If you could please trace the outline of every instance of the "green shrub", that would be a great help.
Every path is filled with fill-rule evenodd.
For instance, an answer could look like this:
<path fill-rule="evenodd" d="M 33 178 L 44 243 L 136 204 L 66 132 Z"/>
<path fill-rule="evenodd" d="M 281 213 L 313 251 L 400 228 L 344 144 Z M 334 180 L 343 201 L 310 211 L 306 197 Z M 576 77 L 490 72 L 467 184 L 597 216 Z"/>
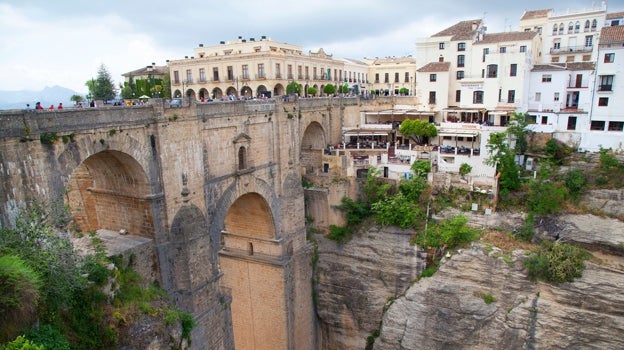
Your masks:
<path fill-rule="evenodd" d="M 518 238 L 523 241 L 530 242 L 533 238 L 535 234 L 535 228 L 534 215 L 531 211 L 526 217 L 524 225 L 520 227 L 519 231 L 517 235 Z"/>
<path fill-rule="evenodd" d="M 528 192 L 527 204 L 529 211 L 537 214 L 541 216 L 558 213 L 561 209 L 562 205 L 565 201 L 567 193 L 566 189 L 551 182 L 547 181 L 535 181 L 531 183 L 529 193 Z"/>
<path fill-rule="evenodd" d="M 436 263 L 434 263 L 426 268 L 420 273 L 419 278 L 427 278 L 433 276 L 437 271 L 439 267 L 440 266 Z"/>
<path fill-rule="evenodd" d="M 603 149 L 601 147 L 600 152 L 600 168 L 604 170 L 612 169 L 613 168 L 617 168 L 621 166 L 619 162 L 616 157 L 612 154 L 611 150 Z"/>
<path fill-rule="evenodd" d="M 580 170 L 571 170 L 564 175 L 564 183 L 569 192 L 573 197 L 577 197 L 582 191 L 587 183 L 587 179 L 584 172 Z"/>
<path fill-rule="evenodd" d="M 431 225 L 425 233 L 419 234 L 416 238 L 416 243 L 422 247 L 443 247 L 451 249 L 461 244 L 473 241 L 479 238 L 480 231 L 476 229 L 467 226 L 468 219 L 462 215 L 458 215 L 442 221 L 434 225 Z"/>
<path fill-rule="evenodd" d="M 350 230 L 346 227 L 343 227 L 334 225 L 330 225 L 329 228 L 329 233 L 327 236 L 327 238 L 343 243 L 349 240 L 352 234 Z"/>
<path fill-rule="evenodd" d="M 17 338 L 6 345 L 3 349 L 4 350 L 46 350 L 44 346 L 42 345 L 38 345 L 34 343 L 22 336 L 18 336 Z"/>
<path fill-rule="evenodd" d="M 19 334 L 20 330 L 32 323 L 36 320 L 37 303 L 40 295 L 41 281 L 39 274 L 27 265 L 25 261 L 14 255 L 5 255 L 0 257 L 0 343 L 12 339 Z"/>
<path fill-rule="evenodd" d="M 460 165 L 459 172 L 462 177 L 463 177 L 470 173 L 472 171 L 472 167 L 468 164 L 467 163 L 463 163 Z"/>
<path fill-rule="evenodd" d="M 375 215 L 375 221 L 382 225 L 397 225 L 404 229 L 414 226 L 420 220 L 424 219 L 422 212 L 414 202 L 408 201 L 401 192 L 396 195 L 385 199 L 372 204 L 371 208 Z"/>
<path fill-rule="evenodd" d="M 26 338 L 39 345 L 43 345 L 45 349 L 64 350 L 70 350 L 70 344 L 60 331 L 50 325 L 41 325 L 37 328 L 32 328 L 25 334 Z"/>
<path fill-rule="evenodd" d="M 489 305 L 490 304 L 496 301 L 496 300 L 491 294 L 487 293 L 482 293 L 481 296 L 484 302 Z"/>
<path fill-rule="evenodd" d="M 565 243 L 544 241 L 537 250 L 530 255 L 524 262 L 529 272 L 529 278 L 533 280 L 537 279 L 554 283 L 571 282 L 576 278 L 581 277 L 584 269 L 584 260 L 588 259 L 591 255 L 587 252 L 573 245 Z"/>

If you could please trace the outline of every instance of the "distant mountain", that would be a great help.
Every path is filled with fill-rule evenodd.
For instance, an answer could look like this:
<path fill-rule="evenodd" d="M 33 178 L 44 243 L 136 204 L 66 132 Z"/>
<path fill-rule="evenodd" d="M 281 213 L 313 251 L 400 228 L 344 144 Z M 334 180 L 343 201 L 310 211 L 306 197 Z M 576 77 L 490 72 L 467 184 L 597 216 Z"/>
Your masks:
<path fill-rule="evenodd" d="M 56 107 L 59 103 L 63 103 L 63 105 L 69 107 L 73 105 L 73 103 L 70 99 L 72 95 L 78 94 L 84 97 L 84 95 L 67 88 L 56 86 L 51 87 L 47 87 L 40 91 L 31 91 L 27 90 L 15 91 L 0 91 L 0 109 L 24 109 L 28 103 L 33 109 L 36 102 L 41 102 L 42 106 L 46 108 L 53 104 Z"/>

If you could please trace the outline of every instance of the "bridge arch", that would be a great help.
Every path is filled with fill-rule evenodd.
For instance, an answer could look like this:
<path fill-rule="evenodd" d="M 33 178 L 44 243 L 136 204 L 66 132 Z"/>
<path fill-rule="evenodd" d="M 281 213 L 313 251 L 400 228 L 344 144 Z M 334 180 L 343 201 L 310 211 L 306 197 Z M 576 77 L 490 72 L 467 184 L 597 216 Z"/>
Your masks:
<path fill-rule="evenodd" d="M 67 184 L 66 202 L 74 219 L 75 228 L 83 232 L 104 229 L 116 231 L 123 229 L 132 234 L 149 238 L 154 238 L 154 221 L 152 215 L 152 203 L 151 188 L 148 176 L 139 162 L 127 153 L 115 150 L 103 150 L 87 157 L 84 161 L 74 168 Z"/>
<path fill-rule="evenodd" d="M 304 174 L 312 174 L 316 171 L 322 168 L 322 159 L 323 151 L 326 146 L 326 141 L 325 132 L 321 124 L 316 121 L 311 121 L 304 131 L 301 143 L 301 152 L 300 156 L 301 162 L 301 167 Z"/>

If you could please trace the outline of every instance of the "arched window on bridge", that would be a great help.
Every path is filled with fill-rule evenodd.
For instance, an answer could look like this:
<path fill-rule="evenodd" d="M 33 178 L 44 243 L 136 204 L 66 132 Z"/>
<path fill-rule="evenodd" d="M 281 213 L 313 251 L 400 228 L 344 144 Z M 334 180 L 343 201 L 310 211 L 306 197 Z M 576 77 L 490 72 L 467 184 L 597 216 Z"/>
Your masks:
<path fill-rule="evenodd" d="M 246 163 L 246 150 L 244 146 L 240 146 L 238 152 L 238 170 L 243 170 L 247 168 Z"/>

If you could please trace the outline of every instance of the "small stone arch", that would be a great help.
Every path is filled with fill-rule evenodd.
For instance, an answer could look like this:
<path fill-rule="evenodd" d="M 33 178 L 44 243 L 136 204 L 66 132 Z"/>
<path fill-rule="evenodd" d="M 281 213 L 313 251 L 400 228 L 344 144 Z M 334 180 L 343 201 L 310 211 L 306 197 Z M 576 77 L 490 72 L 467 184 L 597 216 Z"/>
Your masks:
<path fill-rule="evenodd" d="M 320 123 L 313 121 L 306 128 L 303 134 L 301 145 L 300 161 L 303 174 L 311 174 L 322 168 L 322 161 L 323 151 L 326 146 L 325 132 Z"/>
<path fill-rule="evenodd" d="M 251 138 L 247 135 L 241 132 L 233 141 L 234 147 L 235 147 L 236 161 L 236 171 L 240 172 L 245 170 L 251 167 L 248 157 L 248 150 L 250 146 L 251 142 Z"/>
<path fill-rule="evenodd" d="M 245 98 L 252 98 L 253 96 L 253 90 L 248 86 L 243 86 L 241 89 L 241 96 Z"/>
<path fill-rule="evenodd" d="M 273 95 L 276 96 L 284 95 L 285 93 L 285 89 L 283 85 L 281 84 L 276 84 L 273 89 Z"/>
<path fill-rule="evenodd" d="M 238 92 L 236 88 L 232 86 L 231 86 L 226 89 L 226 94 L 228 97 L 231 96 L 238 96 Z"/>
<path fill-rule="evenodd" d="M 212 98 L 216 100 L 221 99 L 223 96 L 223 92 L 220 88 L 216 87 L 212 90 Z"/>
<path fill-rule="evenodd" d="M 268 96 L 267 95 L 267 91 L 268 93 L 267 87 L 264 85 L 259 85 L 256 90 L 256 96 L 260 98 L 262 98 L 263 96 L 270 97 Z"/>
<path fill-rule="evenodd" d="M 202 99 L 208 99 L 209 97 L 208 90 L 205 88 L 201 88 L 199 91 L 199 98 Z"/>

